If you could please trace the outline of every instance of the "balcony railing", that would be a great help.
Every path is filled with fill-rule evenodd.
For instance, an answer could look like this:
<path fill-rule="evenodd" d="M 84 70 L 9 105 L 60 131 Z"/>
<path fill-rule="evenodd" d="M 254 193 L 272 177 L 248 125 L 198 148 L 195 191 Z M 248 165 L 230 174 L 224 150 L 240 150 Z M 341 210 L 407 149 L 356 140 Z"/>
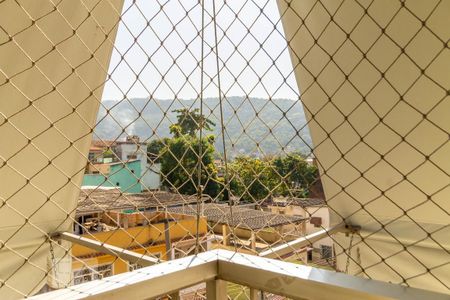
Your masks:
<path fill-rule="evenodd" d="M 33 297 L 29 299 L 151 299 L 170 295 L 174 297 L 182 289 L 201 283 L 206 283 L 206 299 L 211 300 L 218 299 L 227 300 L 226 282 L 231 282 L 248 287 L 253 290 L 251 294 L 256 295 L 262 291 L 295 299 L 392 299 L 418 300 L 422 299 L 445 300 L 449 295 L 367 279 L 291 263 L 223 250 L 214 250 L 144 268 L 128 273 L 122 274 Z"/>

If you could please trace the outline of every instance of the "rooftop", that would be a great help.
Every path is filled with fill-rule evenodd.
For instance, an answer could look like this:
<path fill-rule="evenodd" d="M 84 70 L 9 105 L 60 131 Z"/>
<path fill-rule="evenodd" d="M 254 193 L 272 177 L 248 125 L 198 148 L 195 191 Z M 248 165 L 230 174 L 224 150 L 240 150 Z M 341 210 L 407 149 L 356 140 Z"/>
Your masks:
<path fill-rule="evenodd" d="M 195 203 L 197 200 L 195 196 L 189 196 L 161 191 L 149 192 L 137 194 L 126 194 L 117 189 L 86 189 L 80 191 L 78 205 L 76 213 L 79 215 L 115 210 L 164 207 L 173 206 L 189 203 Z"/>
<path fill-rule="evenodd" d="M 208 222 L 213 222 L 217 224 L 227 224 L 234 227 L 253 230 L 257 229 L 268 228 L 289 224 L 296 224 L 305 220 L 306 218 L 298 216 L 290 216 L 270 213 L 264 211 L 251 209 L 238 206 L 232 206 L 232 214 L 229 206 L 224 204 L 211 203 L 203 204 L 202 213 L 206 218 Z M 167 211 L 180 214 L 195 215 L 197 214 L 197 209 L 195 205 L 186 205 L 188 206 L 170 207 Z"/>
<path fill-rule="evenodd" d="M 320 198 L 296 198 L 286 197 L 284 198 L 276 198 L 272 200 L 272 201 L 267 204 L 272 205 L 281 206 L 292 205 L 299 206 L 304 208 L 309 207 L 323 206 L 327 206 L 327 204 L 325 200 Z"/>
<path fill-rule="evenodd" d="M 113 165 L 117 165 L 121 164 L 124 165 L 138 161 L 141 161 L 137 159 L 132 159 L 125 161 L 113 162 L 107 163 L 103 163 L 104 165 L 108 165 L 112 166 Z"/>
<path fill-rule="evenodd" d="M 104 150 L 104 148 L 102 147 L 92 146 L 89 148 L 89 152 L 103 152 Z"/>
<path fill-rule="evenodd" d="M 91 143 L 91 147 L 104 148 L 110 147 L 117 143 L 117 141 L 111 140 L 101 139 L 103 140 L 92 140 Z"/>

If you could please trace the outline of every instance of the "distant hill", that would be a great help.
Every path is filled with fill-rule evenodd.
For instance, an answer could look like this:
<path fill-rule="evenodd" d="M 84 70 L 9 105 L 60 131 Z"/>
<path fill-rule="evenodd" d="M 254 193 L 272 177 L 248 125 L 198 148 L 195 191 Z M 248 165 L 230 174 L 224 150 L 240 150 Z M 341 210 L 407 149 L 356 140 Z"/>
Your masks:
<path fill-rule="evenodd" d="M 299 151 L 309 154 L 309 149 L 306 145 L 311 143 L 302 106 L 300 102 L 287 99 L 276 99 L 270 100 L 258 98 L 230 97 L 224 105 L 224 117 L 227 152 L 233 155 L 241 154 L 260 155 L 262 150 L 264 154 L 275 154 L 280 152 L 284 146 L 286 152 Z M 134 98 L 119 102 L 110 100 L 103 101 L 98 117 L 98 123 L 95 130 L 96 137 L 103 139 L 113 139 L 122 138 L 127 134 L 134 134 L 140 136 L 142 140 L 148 140 L 160 137 L 170 137 L 169 126 L 176 121 L 176 115 L 173 110 L 185 107 L 198 107 L 199 103 L 192 100 L 151 100 L 140 98 Z M 216 140 L 216 147 L 218 151 L 222 150 L 220 115 L 219 103 L 218 98 L 206 98 L 204 102 L 204 114 L 216 124 L 214 134 L 219 137 Z M 109 109 L 109 115 L 105 111 Z M 256 145 L 260 147 L 259 152 Z"/>

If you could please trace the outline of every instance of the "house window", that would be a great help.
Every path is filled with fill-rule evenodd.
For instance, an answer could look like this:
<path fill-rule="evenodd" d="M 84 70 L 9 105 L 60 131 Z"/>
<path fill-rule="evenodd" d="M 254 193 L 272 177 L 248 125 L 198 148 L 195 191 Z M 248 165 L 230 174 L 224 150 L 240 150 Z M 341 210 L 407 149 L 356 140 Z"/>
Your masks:
<path fill-rule="evenodd" d="M 138 263 L 129 263 L 128 266 L 128 270 L 129 272 L 140 269 L 140 268 L 145 267 Z"/>
<path fill-rule="evenodd" d="M 73 272 L 74 284 L 75 285 L 87 282 L 98 279 L 100 279 L 114 275 L 113 274 L 113 265 L 111 264 L 103 264 L 105 265 L 101 265 L 90 267 L 86 267 L 82 269 L 76 270 Z"/>
<path fill-rule="evenodd" d="M 307 261 L 310 262 L 313 260 L 313 249 L 308 249 L 307 252 Z"/>
<path fill-rule="evenodd" d="M 330 246 L 324 245 L 320 245 L 320 251 L 322 260 L 323 259 L 331 259 L 333 255 L 332 254 L 332 247 Z"/>
<path fill-rule="evenodd" d="M 127 155 L 127 159 L 130 160 L 137 159 L 137 155 L 135 154 L 131 155 Z"/>
<path fill-rule="evenodd" d="M 322 218 L 320 217 L 311 217 L 310 220 L 310 224 L 313 224 L 315 228 L 316 227 L 317 229 L 317 227 L 321 227 L 322 223 Z"/>
<path fill-rule="evenodd" d="M 88 156 L 88 160 L 90 161 L 94 160 L 95 154 L 93 153 L 89 153 Z"/>

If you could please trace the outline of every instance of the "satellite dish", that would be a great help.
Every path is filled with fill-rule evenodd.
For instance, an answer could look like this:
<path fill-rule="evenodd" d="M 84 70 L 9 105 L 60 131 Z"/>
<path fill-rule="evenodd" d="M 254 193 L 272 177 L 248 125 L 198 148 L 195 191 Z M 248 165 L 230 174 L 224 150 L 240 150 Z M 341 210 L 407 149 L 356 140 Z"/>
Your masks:
<path fill-rule="evenodd" d="M 396 15 L 401 3 L 386 5 L 384 1 L 375 0 L 361 22 L 357 22 L 366 12 L 356 1 L 347 1 L 341 6 L 331 1 L 289 1 L 290 10 L 285 0 L 278 0 L 286 37 L 292 47 L 291 56 L 297 81 L 301 91 L 314 146 L 314 154 L 321 166 L 323 186 L 330 210 L 335 212 L 333 222 L 337 225 L 344 217 L 347 224 L 360 225 L 364 243 L 355 235 L 353 245 L 359 243 L 351 253 L 349 273 L 363 275 L 375 279 L 399 283 L 405 278 L 417 277 L 407 281 L 412 286 L 449 292 L 421 263 L 431 268 L 443 264 L 437 271 L 442 282 L 450 282 L 450 267 L 448 263 L 450 244 L 450 201 L 449 176 L 433 165 L 444 166 L 449 173 L 450 148 L 448 142 L 450 123 L 448 97 L 444 105 L 436 109 L 421 123 L 423 115 L 443 98 L 449 88 L 450 61 L 448 51 L 440 40 L 447 41 L 450 36 L 450 19 L 447 13 L 450 9 L 450 2 L 442 3 L 426 22 L 436 33 L 426 29 L 415 37 L 414 44 L 406 48 L 406 55 L 401 55 L 401 49 L 423 25 L 415 16 L 428 16 L 437 4 L 433 1 L 415 1 L 405 3 L 410 12 L 404 9 Z M 334 238 L 337 252 L 350 247 L 351 235 L 337 234 Z M 382 23 L 395 17 L 380 40 L 381 30 L 373 20 Z M 345 270 L 348 259 L 344 254 L 337 257 L 337 269 Z M 416 80 L 421 74 L 419 67 L 426 67 L 426 75 Z M 421 152 L 432 156 L 430 164 Z M 329 58 L 326 52 L 333 54 L 333 61 L 328 64 Z M 332 14 L 338 9 L 332 20 L 323 7 Z M 447 142 L 446 146 L 433 153 L 438 146 Z M 398 104 L 400 94 L 404 93 L 404 101 Z M 386 72 L 384 79 L 376 68 Z M 389 113 L 381 122 L 379 116 Z M 341 112 L 351 115 L 346 120 Z M 403 245 L 415 244 L 404 250 Z M 318 112 L 320 108 L 331 101 L 329 105 Z M 429 238 L 426 231 L 435 233 Z M 358 264 L 364 267 L 364 274 Z M 345 31 L 352 32 L 348 37 Z M 298 57 L 303 58 L 300 65 Z M 345 153 L 345 160 L 340 156 Z"/>
<path fill-rule="evenodd" d="M 54 13 L 51 1 L 41 0 L 25 2 L 6 0 L 1 3 L 0 16 L 2 27 L 13 39 L 5 43 L 3 34 L 0 50 L 0 68 L 10 81 L 5 83 L 2 75 L 0 90 L 0 178 L 0 281 L 0 299 L 20 298 L 36 293 L 48 282 L 53 282 L 57 273 L 48 281 L 47 277 L 50 248 L 47 236 L 59 231 L 72 231 L 75 210 L 91 138 L 91 130 L 94 126 L 102 93 L 102 86 L 105 80 L 123 0 L 105 1 L 96 4 L 95 9 L 88 18 L 88 6 L 82 1 L 63 1 Z M 67 252 L 59 245 L 53 245 L 57 261 L 67 256 Z M 96 59 L 89 59 L 94 50 Z M 69 271 L 58 269 L 60 275 Z M 109 33 L 106 43 L 104 32 Z M 31 23 L 32 17 L 37 22 Z M 72 28 L 77 28 L 74 35 Z"/>

